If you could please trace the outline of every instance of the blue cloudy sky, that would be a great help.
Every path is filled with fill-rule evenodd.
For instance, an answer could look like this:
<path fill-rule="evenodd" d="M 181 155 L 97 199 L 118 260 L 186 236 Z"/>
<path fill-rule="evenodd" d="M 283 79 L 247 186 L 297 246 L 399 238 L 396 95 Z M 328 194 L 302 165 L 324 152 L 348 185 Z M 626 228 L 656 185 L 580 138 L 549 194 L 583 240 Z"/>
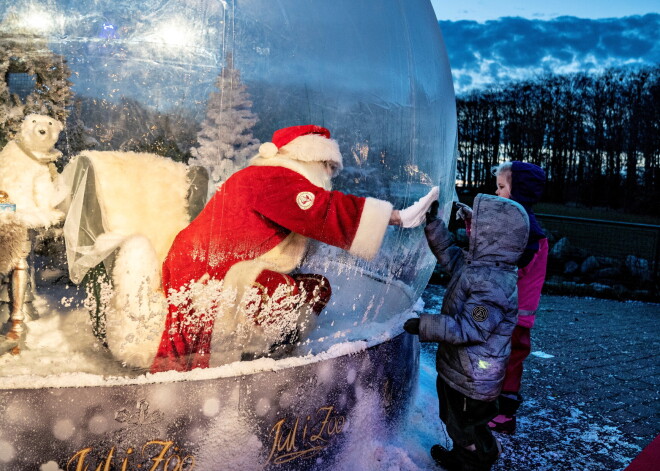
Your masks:
<path fill-rule="evenodd" d="M 502 84 L 508 81 L 528 78 L 547 73 L 569 73 L 581 71 L 597 72 L 609 67 L 635 67 L 660 63 L 660 3 L 656 0 L 601 1 L 571 0 L 510 0 L 506 1 L 484 0 L 463 0 L 459 1 L 431 0 L 447 45 L 457 94 L 493 84 Z"/>

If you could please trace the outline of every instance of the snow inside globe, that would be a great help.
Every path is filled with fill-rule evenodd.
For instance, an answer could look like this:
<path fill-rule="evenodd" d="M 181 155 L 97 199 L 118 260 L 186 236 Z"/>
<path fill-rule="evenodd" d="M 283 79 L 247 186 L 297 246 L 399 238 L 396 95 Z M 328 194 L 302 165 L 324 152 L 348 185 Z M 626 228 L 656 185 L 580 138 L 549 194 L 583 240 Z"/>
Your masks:
<path fill-rule="evenodd" d="M 423 234 L 424 214 L 431 200 L 440 200 L 440 215 L 447 215 L 453 198 L 456 139 L 455 101 L 448 59 L 433 10 L 428 0 L 311 1 L 229 0 L 0 0 L 0 191 L 0 469 L 7 470 L 161 469 L 166 470 L 270 469 L 348 469 L 354 444 L 375 433 L 392 431 L 404 417 L 418 376 L 418 339 L 402 333 L 402 323 L 424 308 L 419 298 L 436 263 Z"/>

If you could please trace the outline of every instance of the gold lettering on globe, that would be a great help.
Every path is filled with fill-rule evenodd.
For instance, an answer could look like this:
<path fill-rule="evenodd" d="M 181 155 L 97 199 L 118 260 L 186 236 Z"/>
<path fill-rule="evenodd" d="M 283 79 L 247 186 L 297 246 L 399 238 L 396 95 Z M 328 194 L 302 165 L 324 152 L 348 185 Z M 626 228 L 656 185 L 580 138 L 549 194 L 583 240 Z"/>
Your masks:
<path fill-rule="evenodd" d="M 276 422 L 272 428 L 269 435 L 272 439 L 271 448 L 267 463 L 272 463 L 277 465 L 293 461 L 297 459 L 313 457 L 322 451 L 328 445 L 333 437 L 341 433 L 345 424 L 345 419 L 342 415 L 336 414 L 333 406 L 326 406 L 318 409 L 315 414 L 306 416 L 302 421 L 299 416 L 289 422 L 284 418 Z"/>
<path fill-rule="evenodd" d="M 152 462 L 147 471 L 193 471 L 195 464 L 194 456 L 183 454 L 178 447 L 173 446 L 173 441 L 151 440 L 143 445 L 139 454 L 132 448 L 128 448 L 121 463 L 115 456 L 116 452 L 115 447 L 111 448 L 100 462 L 90 463 L 87 456 L 93 451 L 93 447 L 87 447 L 76 452 L 67 463 L 66 471 L 111 471 L 118 470 L 122 471 L 147 470 L 143 464 L 136 464 L 136 459 L 147 459 Z M 121 467 L 117 468 L 118 463 Z M 94 464 L 98 465 L 93 468 Z"/>

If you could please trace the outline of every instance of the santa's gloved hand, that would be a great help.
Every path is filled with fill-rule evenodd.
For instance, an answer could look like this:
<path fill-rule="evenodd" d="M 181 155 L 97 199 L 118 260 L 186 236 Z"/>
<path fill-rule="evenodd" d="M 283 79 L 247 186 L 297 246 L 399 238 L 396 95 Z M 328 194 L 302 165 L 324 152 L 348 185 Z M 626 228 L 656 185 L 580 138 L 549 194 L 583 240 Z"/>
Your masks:
<path fill-rule="evenodd" d="M 456 207 L 458 208 L 456 212 L 456 218 L 457 220 L 461 219 L 465 221 L 470 221 L 472 218 L 473 210 L 468 205 L 459 202 L 455 202 Z"/>
<path fill-rule="evenodd" d="M 411 318 L 407 320 L 406 320 L 403 326 L 403 329 L 408 333 L 414 335 L 419 335 L 420 318 Z"/>
<path fill-rule="evenodd" d="M 411 228 L 419 226 L 425 221 L 426 213 L 433 202 L 438 199 L 439 193 L 439 187 L 433 187 L 428 194 L 420 199 L 412 205 L 404 209 L 399 211 L 401 226 L 405 228 Z"/>

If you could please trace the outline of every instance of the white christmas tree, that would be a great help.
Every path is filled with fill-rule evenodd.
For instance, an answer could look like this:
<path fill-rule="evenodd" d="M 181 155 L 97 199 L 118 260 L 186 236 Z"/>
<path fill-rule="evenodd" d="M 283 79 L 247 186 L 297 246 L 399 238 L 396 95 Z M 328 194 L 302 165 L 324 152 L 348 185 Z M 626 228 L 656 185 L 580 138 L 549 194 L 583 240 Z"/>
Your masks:
<path fill-rule="evenodd" d="M 204 166 L 208 171 L 212 181 L 210 187 L 212 191 L 238 170 L 245 167 L 249 158 L 255 155 L 258 151 L 259 141 L 253 137 L 251 130 L 259 119 L 251 112 L 252 103 L 244 85 L 240 80 L 240 72 L 233 67 L 233 59 L 230 52 L 226 59 L 226 63 L 216 82 L 217 92 L 212 93 L 208 103 L 206 117 L 197 136 L 199 146 L 191 149 L 191 153 L 193 157 L 189 163 Z"/>

